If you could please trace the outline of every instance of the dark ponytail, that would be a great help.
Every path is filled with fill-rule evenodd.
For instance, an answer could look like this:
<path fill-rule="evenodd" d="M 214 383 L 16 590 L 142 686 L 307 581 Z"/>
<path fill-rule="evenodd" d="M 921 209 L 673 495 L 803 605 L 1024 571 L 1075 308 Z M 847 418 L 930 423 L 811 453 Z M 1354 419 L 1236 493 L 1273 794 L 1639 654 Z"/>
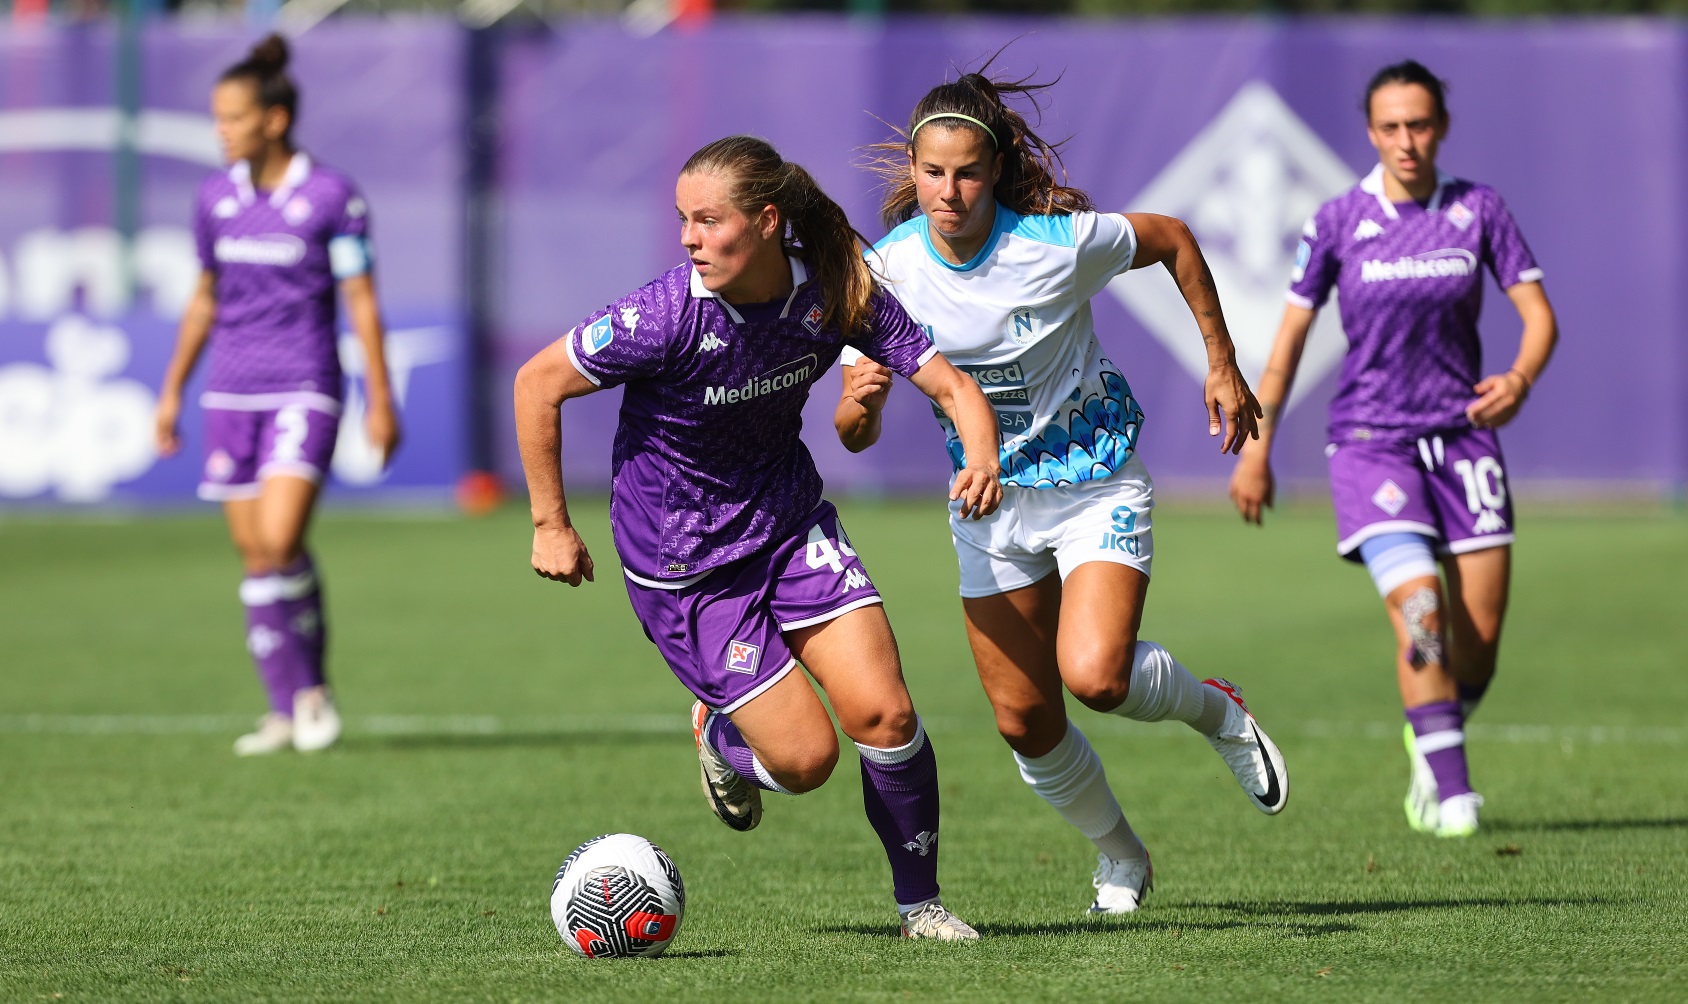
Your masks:
<path fill-rule="evenodd" d="M 920 210 L 909 163 L 919 132 L 934 129 L 970 129 L 985 137 L 1004 156 L 1001 176 L 994 190 L 995 199 L 1021 215 L 1066 215 L 1095 208 L 1086 192 L 1064 184 L 1066 175 L 1059 153 L 1060 143 L 1050 144 L 1034 133 L 1024 116 L 1005 105 L 1003 95 L 1016 95 L 1026 98 L 1036 108 L 1036 93 L 1052 85 L 1027 79 L 996 80 L 986 76 L 991 60 L 978 71 L 964 74 L 958 80 L 933 87 L 915 106 L 901 140 L 872 145 L 868 168 L 885 179 L 886 191 L 881 208 L 881 219 L 888 228 L 915 216 Z M 983 130 L 970 119 L 984 123 Z"/>
<path fill-rule="evenodd" d="M 1404 84 L 1417 85 L 1426 89 L 1432 97 L 1437 119 L 1445 124 L 1449 119 L 1445 98 L 1446 84 L 1426 67 L 1415 60 L 1408 59 L 1382 68 L 1373 77 L 1366 88 L 1361 108 L 1370 123 L 1372 97 L 1379 88 L 1391 84 Z"/>
<path fill-rule="evenodd" d="M 823 291 L 823 326 L 835 326 L 848 338 L 864 332 L 870 323 L 876 286 L 861 251 L 868 241 L 853 228 L 843 208 L 829 197 L 802 166 L 783 160 L 772 146 L 759 138 L 740 135 L 717 140 L 692 154 L 680 174 L 707 173 L 729 181 L 732 201 L 739 210 L 752 218 L 769 205 L 776 207 L 782 223 L 790 229 L 786 250 L 802 259 Z"/>
<path fill-rule="evenodd" d="M 252 82 L 258 105 L 265 110 L 279 106 L 288 112 L 288 140 L 293 124 L 297 121 L 299 96 L 297 87 L 285 71 L 289 58 L 289 47 L 281 34 L 271 33 L 254 46 L 246 58 L 225 70 L 219 78 L 219 83 L 239 80 Z"/>

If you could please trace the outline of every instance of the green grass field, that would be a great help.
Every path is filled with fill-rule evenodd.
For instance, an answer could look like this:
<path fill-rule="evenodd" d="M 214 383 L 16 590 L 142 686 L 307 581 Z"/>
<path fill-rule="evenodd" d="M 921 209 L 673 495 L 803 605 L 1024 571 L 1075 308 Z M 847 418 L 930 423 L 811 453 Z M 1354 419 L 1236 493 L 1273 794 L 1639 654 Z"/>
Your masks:
<path fill-rule="evenodd" d="M 236 760 L 228 746 L 263 703 L 243 651 L 236 564 L 214 515 L 106 522 L 10 517 L 0 527 L 0 1000 L 662 1000 L 1677 999 L 1688 990 L 1688 517 L 1526 509 L 1502 680 L 1471 728 L 1474 781 L 1489 800 L 1482 834 L 1459 842 L 1410 833 L 1399 810 L 1406 776 L 1385 620 L 1364 573 L 1333 560 L 1328 512 L 1293 508 L 1260 532 L 1215 509 L 1169 502 L 1156 513 L 1159 564 L 1144 630 L 1197 671 L 1235 679 L 1287 755 L 1294 793 L 1282 817 L 1258 815 L 1202 740 L 1182 725 L 1141 726 L 1075 709 L 1156 863 L 1158 887 L 1134 917 L 1088 920 L 1090 846 L 1026 789 L 993 728 L 964 646 L 942 507 L 844 501 L 845 521 L 884 594 L 943 771 L 945 900 L 987 936 L 977 945 L 897 941 L 886 865 L 863 815 L 853 753 L 819 793 L 772 800 L 760 830 L 735 834 L 711 818 L 699 795 L 684 693 L 637 629 L 615 571 L 602 504 L 579 506 L 601 581 L 575 591 L 528 571 L 525 514 L 509 510 L 483 521 L 328 512 L 314 532 L 330 605 L 334 678 L 349 731 L 327 754 Z M 587 962 L 564 949 L 547 915 L 549 884 L 560 859 L 583 838 L 620 829 L 647 835 L 672 853 L 687 880 L 690 908 L 673 949 L 659 961 Z"/>

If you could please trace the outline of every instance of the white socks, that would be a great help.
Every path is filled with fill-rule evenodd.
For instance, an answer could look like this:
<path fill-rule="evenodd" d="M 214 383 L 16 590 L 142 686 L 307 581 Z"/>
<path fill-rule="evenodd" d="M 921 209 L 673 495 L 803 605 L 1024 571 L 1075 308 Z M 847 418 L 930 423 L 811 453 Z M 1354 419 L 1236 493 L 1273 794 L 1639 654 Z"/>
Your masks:
<path fill-rule="evenodd" d="M 1171 718 L 1188 724 L 1206 737 L 1216 735 L 1224 723 L 1228 700 L 1217 688 L 1203 685 L 1163 647 L 1153 642 L 1137 640 L 1126 699 L 1112 714 L 1138 721 L 1152 722 Z"/>
<path fill-rule="evenodd" d="M 1093 842 L 1101 853 L 1116 859 L 1143 859 L 1146 855 L 1143 845 L 1131 829 L 1108 785 L 1102 765 L 1080 730 L 1069 720 L 1065 736 L 1047 755 L 1033 758 L 1014 753 L 1022 778 L 1067 821 Z"/>

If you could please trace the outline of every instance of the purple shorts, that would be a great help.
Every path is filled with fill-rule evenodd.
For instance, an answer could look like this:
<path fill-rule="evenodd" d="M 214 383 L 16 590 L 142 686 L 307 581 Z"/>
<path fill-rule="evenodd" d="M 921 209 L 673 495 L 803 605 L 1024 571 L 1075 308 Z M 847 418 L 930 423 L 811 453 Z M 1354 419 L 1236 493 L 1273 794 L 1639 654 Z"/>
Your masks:
<path fill-rule="evenodd" d="M 782 633 L 828 621 L 859 607 L 882 602 L 879 595 L 851 546 L 832 503 L 823 501 L 789 538 L 763 552 L 708 572 L 701 579 L 676 589 L 657 588 L 628 579 L 627 588 L 637 618 L 681 682 L 705 705 L 719 712 L 733 712 L 769 688 L 797 665 Z"/>
<path fill-rule="evenodd" d="M 1436 539 L 1438 552 L 1457 554 L 1510 544 L 1513 540 L 1513 516 L 1498 437 L 1493 429 L 1473 429 L 1448 431 L 1396 441 L 1353 440 L 1327 446 L 1340 556 L 1359 562 L 1359 544 L 1375 536 L 1397 532 L 1418 533 Z"/>
<path fill-rule="evenodd" d="M 212 502 L 257 498 L 263 478 L 284 474 L 319 483 L 327 473 L 336 442 L 340 413 L 339 401 L 318 393 L 237 394 L 210 392 L 200 397 L 205 416 L 206 456 L 198 497 Z"/>

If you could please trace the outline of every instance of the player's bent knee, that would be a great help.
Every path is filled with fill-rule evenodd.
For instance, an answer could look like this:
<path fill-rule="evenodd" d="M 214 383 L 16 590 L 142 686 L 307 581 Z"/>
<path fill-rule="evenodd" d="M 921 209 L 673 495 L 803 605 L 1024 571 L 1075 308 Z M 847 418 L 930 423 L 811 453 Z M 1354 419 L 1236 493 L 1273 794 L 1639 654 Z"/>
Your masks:
<path fill-rule="evenodd" d="M 885 700 L 868 709 L 851 709 L 847 721 L 844 713 L 840 711 L 840 725 L 851 741 L 881 748 L 892 748 L 903 745 L 913 739 L 916 731 L 917 716 L 909 697 L 904 693 L 898 698 Z"/>
<path fill-rule="evenodd" d="M 1032 757 L 1043 756 L 1058 745 L 1065 733 L 1067 720 L 1064 708 L 1039 706 L 1026 709 L 997 709 L 996 718 L 999 734 L 1016 753 Z"/>
<path fill-rule="evenodd" d="M 829 735 L 827 742 L 810 744 L 798 749 L 783 751 L 776 763 L 768 762 L 768 758 L 763 758 L 764 765 L 779 784 L 793 794 L 803 794 L 819 788 L 828 780 L 839 759 L 839 748 L 835 738 Z"/>

